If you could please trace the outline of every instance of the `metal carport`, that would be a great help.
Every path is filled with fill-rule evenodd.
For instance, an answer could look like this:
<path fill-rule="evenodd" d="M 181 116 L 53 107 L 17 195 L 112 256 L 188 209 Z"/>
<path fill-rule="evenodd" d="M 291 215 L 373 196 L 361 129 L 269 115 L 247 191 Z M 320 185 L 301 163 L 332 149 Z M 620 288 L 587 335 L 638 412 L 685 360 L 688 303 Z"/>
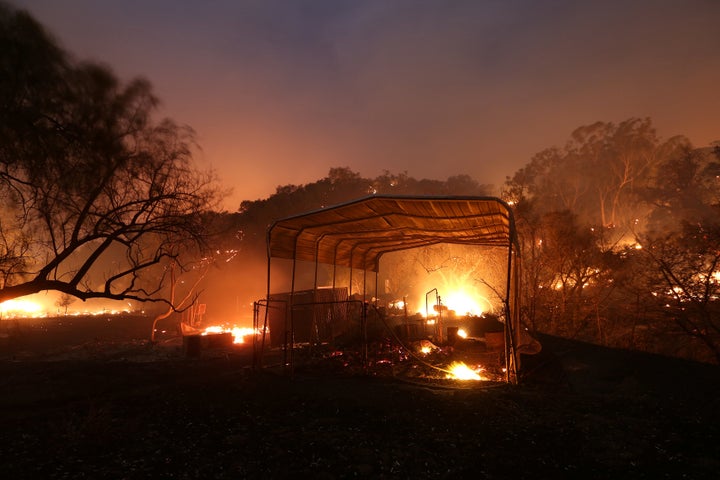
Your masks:
<path fill-rule="evenodd" d="M 315 262 L 316 289 L 318 264 L 348 267 L 352 275 L 353 269 L 362 271 L 365 279 L 367 272 L 378 272 L 383 254 L 442 243 L 503 247 L 507 249 L 507 277 L 504 302 L 505 334 L 505 355 L 509 382 L 516 379 L 518 364 L 516 349 L 519 327 L 518 303 L 519 293 L 519 245 L 512 210 L 504 201 L 494 197 L 462 196 L 420 196 L 374 195 L 345 203 L 277 220 L 267 230 L 267 300 L 270 296 L 271 262 L 273 258 L 292 260 L 291 295 L 294 291 L 297 261 Z"/>

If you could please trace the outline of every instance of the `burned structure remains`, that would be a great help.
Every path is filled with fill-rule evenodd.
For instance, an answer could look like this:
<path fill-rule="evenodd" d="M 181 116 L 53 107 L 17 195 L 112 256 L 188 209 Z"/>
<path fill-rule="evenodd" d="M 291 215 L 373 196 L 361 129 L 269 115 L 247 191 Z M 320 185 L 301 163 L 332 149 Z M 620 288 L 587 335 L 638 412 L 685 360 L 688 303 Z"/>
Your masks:
<path fill-rule="evenodd" d="M 267 296 L 254 304 L 254 327 L 259 334 L 254 339 L 255 364 L 260 368 L 274 362 L 291 372 L 308 363 L 333 361 L 345 367 L 407 369 L 417 372 L 433 369 L 450 373 L 450 364 L 461 364 L 472 372 L 487 371 L 481 379 L 509 382 L 517 381 L 521 353 L 537 350 L 538 344 L 520 329 L 518 304 L 520 259 L 517 235 L 511 208 L 501 200 L 493 197 L 447 196 L 404 196 L 376 195 L 278 220 L 267 231 Z M 393 285 L 409 284 L 405 278 L 382 278 L 381 264 L 391 255 L 419 249 L 432 249 L 443 245 L 459 248 L 471 247 L 494 256 L 494 285 L 484 282 L 493 294 L 483 311 L 458 310 L 446 301 L 450 292 L 443 291 L 443 286 L 431 286 L 415 296 L 411 309 L 406 291 L 393 292 Z M 408 276 L 395 270 L 394 276 Z"/>

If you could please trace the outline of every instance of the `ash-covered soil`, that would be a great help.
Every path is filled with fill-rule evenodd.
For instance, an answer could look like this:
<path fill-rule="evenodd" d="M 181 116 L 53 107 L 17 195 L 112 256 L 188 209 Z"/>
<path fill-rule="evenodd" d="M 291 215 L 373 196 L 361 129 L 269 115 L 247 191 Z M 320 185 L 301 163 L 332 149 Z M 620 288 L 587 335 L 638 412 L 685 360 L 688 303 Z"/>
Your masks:
<path fill-rule="evenodd" d="M 596 479 L 619 478 L 717 478 L 720 471 L 720 372 L 719 367 L 630 352 L 612 350 L 542 335 L 543 352 L 525 360 L 525 377 L 520 385 L 497 385 L 485 388 L 471 382 L 421 382 L 403 377 L 323 369 L 321 364 L 288 377 L 271 369 L 253 370 L 251 348 L 237 348 L 191 358 L 183 357 L 179 345 L 171 342 L 153 346 L 139 338 L 131 341 L 95 339 L 51 352 L 0 353 L 0 442 L 3 478 L 141 479 L 146 478 L 322 478 L 573 478 Z"/>

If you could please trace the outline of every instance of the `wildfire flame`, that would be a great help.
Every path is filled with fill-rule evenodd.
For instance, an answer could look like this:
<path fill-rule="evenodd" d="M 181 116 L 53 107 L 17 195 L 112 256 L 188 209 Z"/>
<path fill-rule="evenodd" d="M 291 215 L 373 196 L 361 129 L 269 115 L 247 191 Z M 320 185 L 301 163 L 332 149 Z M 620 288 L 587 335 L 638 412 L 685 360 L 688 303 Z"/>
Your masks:
<path fill-rule="evenodd" d="M 464 363 L 462 362 L 452 362 L 448 368 L 448 372 L 445 378 L 460 380 L 469 380 L 486 381 L 490 379 L 480 374 L 483 370 L 480 366 L 474 370 Z"/>
<path fill-rule="evenodd" d="M 58 304 L 58 295 L 51 293 L 38 293 L 0 302 L 0 315 L 7 318 L 39 318 L 58 315 L 68 316 L 120 314 L 134 311 L 132 305 L 123 301 L 99 301 L 89 300 L 85 302 L 72 302 L 73 305 L 81 305 L 83 309 L 67 308 Z"/>
<path fill-rule="evenodd" d="M 476 300 L 471 295 L 464 291 L 458 290 L 451 293 L 444 298 L 444 302 L 448 307 L 449 309 L 453 310 L 462 315 L 468 315 L 479 316 L 484 312 Z"/>
<path fill-rule="evenodd" d="M 17 315 L 32 316 L 37 316 L 43 313 L 44 307 L 38 303 L 31 300 L 21 299 L 13 299 L 0 303 L 0 311 L 3 314 Z"/>
<path fill-rule="evenodd" d="M 479 317 L 486 311 L 494 311 L 490 301 L 479 293 L 474 288 L 461 285 L 451 290 L 441 298 L 442 310 L 451 310 L 460 315 L 476 316 Z M 425 299 L 417 304 L 423 306 L 416 311 L 423 316 L 427 315 L 425 308 Z M 436 312 L 439 311 L 437 305 L 433 305 L 432 310 Z"/>

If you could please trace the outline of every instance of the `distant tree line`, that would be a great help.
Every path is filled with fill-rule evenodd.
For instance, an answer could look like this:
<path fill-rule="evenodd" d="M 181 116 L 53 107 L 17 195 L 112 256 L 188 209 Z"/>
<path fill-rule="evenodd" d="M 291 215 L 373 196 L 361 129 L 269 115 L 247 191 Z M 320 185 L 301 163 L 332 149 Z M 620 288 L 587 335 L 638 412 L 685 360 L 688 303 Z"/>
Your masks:
<path fill-rule="evenodd" d="M 445 180 L 416 179 L 405 173 L 393 173 L 386 171 L 374 178 L 364 178 L 358 173 L 347 167 L 330 168 L 327 176 L 314 182 L 303 185 L 290 185 L 278 186 L 274 194 L 265 199 L 242 202 L 238 211 L 234 216 L 238 230 L 244 239 L 255 248 L 260 247 L 264 251 L 265 234 L 268 227 L 277 219 L 346 202 L 370 195 L 379 194 L 412 195 L 468 195 L 487 196 L 492 192 L 493 186 L 479 183 L 467 175 L 450 176 Z"/>

